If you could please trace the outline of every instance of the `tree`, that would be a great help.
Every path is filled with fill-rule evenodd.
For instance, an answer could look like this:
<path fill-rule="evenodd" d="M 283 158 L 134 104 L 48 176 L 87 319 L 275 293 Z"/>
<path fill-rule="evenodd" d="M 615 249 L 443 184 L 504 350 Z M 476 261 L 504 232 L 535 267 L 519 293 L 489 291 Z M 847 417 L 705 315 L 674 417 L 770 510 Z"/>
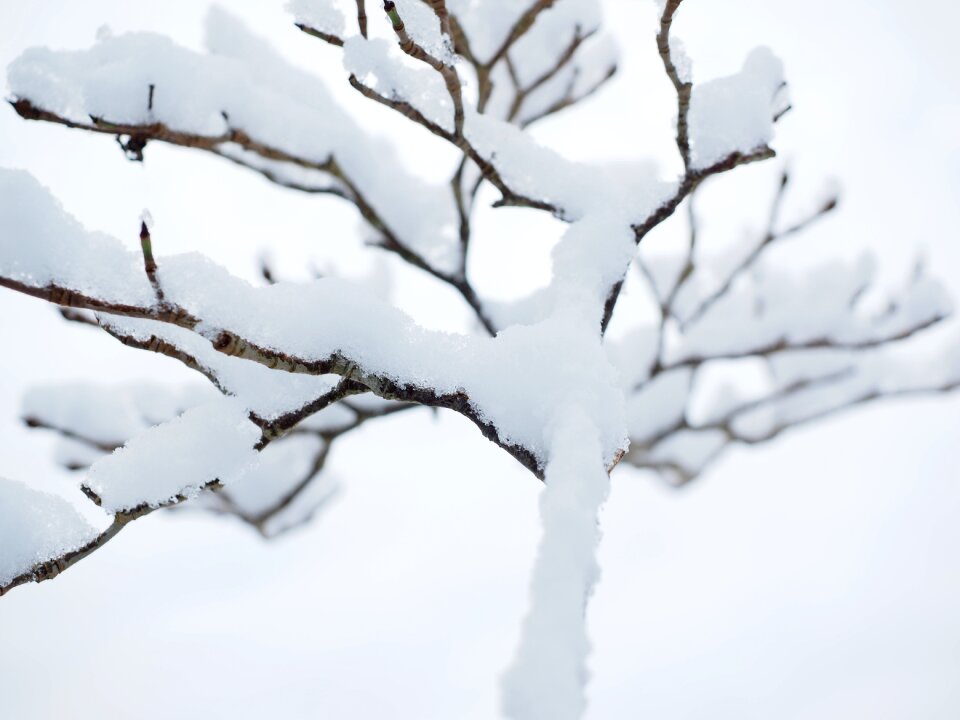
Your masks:
<path fill-rule="evenodd" d="M 333 195 L 357 207 L 379 246 L 454 289 L 477 316 L 476 334 L 451 337 L 426 331 L 367 292 L 331 277 L 305 286 L 277 282 L 268 264 L 262 273 L 269 286 L 253 290 L 195 257 L 154 258 L 149 219 L 140 227 L 141 253 L 134 257 L 118 243 L 82 232 L 29 177 L 5 172 L 0 284 L 64 306 L 66 318 L 98 326 L 128 345 L 169 355 L 199 371 L 221 392 L 136 389 L 126 401 L 87 391 L 39 390 L 27 400 L 28 423 L 53 428 L 101 453 L 125 443 L 124 451 L 99 460 L 88 452 L 67 459 L 72 466 L 92 464 L 83 484 L 89 497 L 114 516 L 108 530 L 95 532 L 60 505 L 13 483 L 4 483 L 5 506 L 21 541 L 2 575 L 4 588 L 53 576 L 103 545 L 131 520 L 194 495 L 212 509 L 237 515 L 268 535 L 307 518 L 327 494 L 321 467 L 335 438 L 380 415 L 426 406 L 459 411 L 546 484 L 543 500 L 544 538 L 533 584 L 533 605 L 516 663 L 506 682 L 505 704 L 512 715 L 577 716 L 586 645 L 581 613 L 595 574 L 596 511 L 606 494 L 607 473 L 621 458 L 687 482 L 728 443 L 768 440 L 790 425 L 883 393 L 951 388 L 956 384 L 956 367 L 892 376 L 896 353 L 879 352 L 943 320 L 943 295 L 923 272 L 887 306 L 870 305 L 868 268 L 834 268 L 798 284 L 766 263 L 770 249 L 834 208 L 829 198 L 807 216 L 782 225 L 778 214 L 789 176 L 776 187 L 768 229 L 737 257 L 701 258 L 691 201 L 704 180 L 747 163 L 772 157 L 770 127 L 786 108 L 779 63 L 766 51 L 753 52 L 738 75 L 694 86 L 669 29 L 679 2 L 665 3 L 657 46 L 677 95 L 677 146 L 684 170 L 677 180 L 661 181 L 649 167 L 607 168 L 576 165 L 535 144 L 521 129 L 586 97 L 610 76 L 614 64 L 591 2 L 541 3 L 495 14 L 463 4 L 403 2 L 366 17 L 362 1 L 348 21 L 322 2 L 295 5 L 299 29 L 342 48 L 352 87 L 455 147 L 459 157 L 450 185 L 430 186 L 405 169 L 386 144 L 354 128 L 313 80 L 286 66 L 222 13 L 210 18 L 211 55 L 197 55 L 150 36 L 106 38 L 85 54 L 28 53 L 10 69 L 18 114 L 115 136 L 131 160 L 142 160 L 148 142 L 166 142 L 216 153 L 295 190 Z M 486 184 L 499 193 L 498 205 L 550 212 L 570 225 L 556 252 L 552 285 L 511 306 L 484 302 L 470 284 L 467 262 L 477 195 Z M 692 232 L 674 273 L 635 256 L 635 246 L 687 200 Z M 660 321 L 604 341 L 631 261 L 653 294 Z M 765 388 L 751 396 L 725 390 L 722 360 L 754 363 Z M 90 417 L 117 416 L 109 432 L 96 433 Z M 51 516 L 61 525 L 62 538 L 38 533 Z M 325 314 L 300 322 L 305 306 Z M 555 659 L 548 672 L 536 671 L 546 657 Z"/>

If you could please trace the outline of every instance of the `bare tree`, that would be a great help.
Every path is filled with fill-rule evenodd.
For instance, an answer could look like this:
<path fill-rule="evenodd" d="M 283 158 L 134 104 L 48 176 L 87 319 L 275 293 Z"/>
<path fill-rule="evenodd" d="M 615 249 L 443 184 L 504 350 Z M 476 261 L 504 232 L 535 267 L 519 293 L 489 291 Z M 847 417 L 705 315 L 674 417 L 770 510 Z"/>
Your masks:
<path fill-rule="evenodd" d="M 960 381 L 960 362 L 938 358 L 927 367 L 899 351 L 911 337 L 945 320 L 948 302 L 920 265 L 903 291 L 878 303 L 869 265 L 832 264 L 803 277 L 777 263 L 776 250 L 832 212 L 838 200 L 829 196 L 804 217 L 781 218 L 790 178 L 785 170 L 773 190 L 766 228 L 739 249 L 712 256 L 700 238 L 694 201 L 705 181 L 743 165 L 772 158 L 772 127 L 789 108 L 780 62 L 766 49 L 752 52 L 737 75 L 697 84 L 670 30 L 680 0 L 662 2 L 656 47 L 676 96 L 676 145 L 683 171 L 666 180 L 646 164 L 615 168 L 575 163 L 533 141 L 526 128 L 596 93 L 616 71 L 615 51 L 593 0 L 539 0 L 505 5 L 448 0 L 403 0 L 372 10 L 363 1 L 297 0 L 290 4 L 299 30 L 341 49 L 348 82 L 358 93 L 421 126 L 458 153 L 447 184 L 429 184 L 402 163 L 389 143 L 358 128 L 317 79 L 288 65 L 229 16 L 215 11 L 208 20 L 208 54 L 193 53 L 153 34 L 107 37 L 83 52 L 27 51 L 8 71 L 19 116 L 115 137 L 128 158 L 141 163 L 153 142 L 211 152 L 293 191 L 332 196 L 356 208 L 377 246 L 454 290 L 476 318 L 475 333 L 454 336 L 428 331 L 365 288 L 328 276 L 304 285 L 284 281 L 264 262 L 262 287 L 252 287 L 197 256 L 155 256 L 149 217 L 139 227 L 140 253 L 83 229 L 26 173 L 0 170 L 0 285 L 59 305 L 63 317 L 135 348 L 169 356 L 197 372 L 206 382 L 186 387 L 53 386 L 32 390 L 24 401 L 24 422 L 62 435 L 61 463 L 84 473 L 83 492 L 112 518 L 104 531 L 91 527 L 66 503 L 11 481 L 0 481 L 3 510 L 18 533 L 0 567 L 0 591 L 53 577 L 107 543 L 128 523 L 161 507 L 197 507 L 242 519 L 268 537 L 308 521 L 337 488 L 323 471 L 335 440 L 379 417 L 426 407 L 459 412 L 545 484 L 542 503 L 544 533 L 532 584 L 532 600 L 516 659 L 504 681 L 504 709 L 511 718 L 581 716 L 587 644 L 582 615 L 595 578 L 596 513 L 607 494 L 609 472 L 623 459 L 682 485 L 695 477 L 731 443 L 764 443 L 792 426 L 881 396 L 952 390 Z M 553 254 L 553 281 L 514 304 L 488 302 L 477 293 L 467 270 L 478 194 L 486 184 L 500 195 L 495 204 L 549 213 L 570 225 Z M 689 240 L 668 264 L 637 254 L 637 245 L 685 203 Z M 651 326 L 617 314 L 621 331 L 606 338 L 625 281 L 647 292 L 658 320 Z"/>

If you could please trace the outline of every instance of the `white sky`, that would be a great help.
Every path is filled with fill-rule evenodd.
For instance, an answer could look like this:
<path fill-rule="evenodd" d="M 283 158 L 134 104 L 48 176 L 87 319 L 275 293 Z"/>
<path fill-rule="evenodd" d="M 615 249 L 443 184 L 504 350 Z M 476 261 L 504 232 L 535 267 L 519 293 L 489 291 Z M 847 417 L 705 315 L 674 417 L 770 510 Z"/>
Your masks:
<path fill-rule="evenodd" d="M 0 601 L 0 716 L 13 718 L 178 717 L 478 720 L 496 717 L 498 677 L 510 657 L 526 602 L 527 574 L 537 538 L 537 482 L 460 418 L 425 413 L 386 420 L 338 443 L 330 464 L 346 486 L 339 501 L 306 530 L 266 545 L 245 527 L 189 513 L 159 514 L 133 524 L 112 544 L 54 582 L 19 589 Z M 731 452 L 694 486 L 677 493 L 628 468 L 618 469 L 603 517 L 602 578 L 588 615 L 595 646 L 589 718 L 942 719 L 960 717 L 960 486 L 960 397 L 880 403 L 789 434 L 771 446 Z M 784 120 L 775 146 L 794 166 L 798 207 L 832 177 L 844 188 L 841 210 L 803 240 L 812 258 L 874 249 L 890 283 L 903 276 L 920 250 L 959 298 L 960 95 L 954 34 L 960 11 L 954 3 L 875 2 L 687 0 L 677 25 L 700 79 L 733 71 L 751 46 L 767 43 L 784 59 L 795 108 Z M 237 272 L 252 274 L 258 252 L 267 247 L 292 274 L 304 256 L 352 270 L 364 267 L 350 211 L 327 199 L 296 197 L 212 159 L 178 149 L 149 146 L 144 167 L 126 162 L 112 140 L 22 120 L 0 107 L 0 165 L 29 168 L 87 225 L 135 241 L 139 211 L 147 205 L 156 220 L 155 243 L 161 253 L 200 249 Z M 18 400 L 25 386 L 52 380 L 183 380 L 186 370 L 64 323 L 43 303 L 2 291 L 0 305 L 0 474 L 68 492 L 69 481 L 50 461 L 50 439 L 17 423 Z M 583 158 L 655 157 L 670 163 L 669 87 L 655 63 L 652 2 L 607 0 L 608 15 L 625 51 L 621 75 L 593 103 L 543 125 L 542 140 Z M 0 0 L 0 66 L 28 46 L 85 47 L 100 26 L 160 30 L 196 46 L 206 4 L 185 0 L 157 3 Z M 484 214 L 473 270 L 487 294 L 516 294 L 532 277 L 506 269 L 529 261 L 540 279 L 554 224 L 510 210 Z M 700 203 L 708 232 L 731 239 L 764 210 L 777 164 L 716 182 Z M 336 54 L 292 29 L 279 1 L 227 3 L 298 62 L 338 70 Z M 455 327 L 465 316 L 451 295 L 407 271 L 398 279 L 398 300 L 428 324 Z M 390 124 L 406 153 L 443 160 L 418 131 Z M 346 87 L 341 94 L 371 125 L 387 121 L 380 108 L 360 104 Z M 653 252 L 675 239 L 682 225 L 649 237 Z"/>

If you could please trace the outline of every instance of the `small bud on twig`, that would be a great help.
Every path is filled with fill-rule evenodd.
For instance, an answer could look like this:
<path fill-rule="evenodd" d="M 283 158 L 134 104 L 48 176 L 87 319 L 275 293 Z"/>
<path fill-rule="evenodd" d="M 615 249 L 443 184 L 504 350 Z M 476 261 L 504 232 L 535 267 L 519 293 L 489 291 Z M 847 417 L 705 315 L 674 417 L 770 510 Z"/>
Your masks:
<path fill-rule="evenodd" d="M 153 255 L 152 246 L 152 241 L 149 228 L 153 221 L 149 211 L 145 209 L 141 214 L 140 240 L 144 263 L 144 268 L 159 303 L 164 303 L 164 295 L 158 281 L 156 274 L 158 267 Z"/>

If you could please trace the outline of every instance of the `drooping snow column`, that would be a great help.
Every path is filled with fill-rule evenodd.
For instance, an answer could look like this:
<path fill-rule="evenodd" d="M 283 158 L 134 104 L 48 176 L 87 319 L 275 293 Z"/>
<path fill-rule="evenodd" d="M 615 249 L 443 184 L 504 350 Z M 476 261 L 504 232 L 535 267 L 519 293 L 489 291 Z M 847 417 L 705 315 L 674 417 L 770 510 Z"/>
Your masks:
<path fill-rule="evenodd" d="M 595 423 L 576 405 L 563 411 L 551 433 L 550 459 L 546 467 L 545 484 L 540 500 L 543 534 L 532 574 L 530 606 L 514 661 L 502 680 L 502 704 L 504 714 L 512 720 L 578 720 L 585 710 L 586 660 L 590 647 L 586 631 L 585 614 L 587 602 L 599 577 L 596 552 L 600 537 L 598 513 L 609 492 L 609 478 L 604 465 L 600 437 Z"/>

